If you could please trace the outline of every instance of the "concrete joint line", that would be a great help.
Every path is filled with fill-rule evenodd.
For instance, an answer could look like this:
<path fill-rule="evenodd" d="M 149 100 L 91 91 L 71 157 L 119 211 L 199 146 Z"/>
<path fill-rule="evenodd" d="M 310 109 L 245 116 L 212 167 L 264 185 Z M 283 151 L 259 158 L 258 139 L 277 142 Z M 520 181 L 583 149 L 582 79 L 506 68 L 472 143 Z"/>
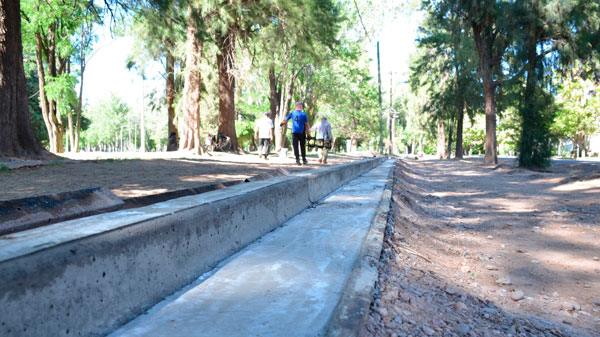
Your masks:
<path fill-rule="evenodd" d="M 361 336 L 368 317 L 369 308 L 373 298 L 374 287 L 378 277 L 378 265 L 383 243 L 384 233 L 391 206 L 391 197 L 393 188 L 395 164 L 390 171 L 382 197 L 368 233 L 364 241 L 357 261 L 327 328 L 325 336 L 330 337 L 357 337 Z"/>

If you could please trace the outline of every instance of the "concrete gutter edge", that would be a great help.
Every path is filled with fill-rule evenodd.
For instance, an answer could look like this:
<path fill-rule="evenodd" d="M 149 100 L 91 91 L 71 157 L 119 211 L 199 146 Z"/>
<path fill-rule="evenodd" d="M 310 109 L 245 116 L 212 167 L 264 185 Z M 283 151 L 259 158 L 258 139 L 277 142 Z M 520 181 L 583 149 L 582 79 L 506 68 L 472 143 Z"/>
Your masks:
<path fill-rule="evenodd" d="M 386 186 L 367 235 L 364 241 L 356 263 L 346 284 L 339 302 L 326 329 L 325 337 L 357 337 L 361 336 L 368 317 L 369 310 L 373 297 L 374 287 L 378 277 L 378 271 L 377 267 L 383 245 L 384 233 L 391 208 L 392 194 L 394 180 L 395 162 L 387 179 Z"/>

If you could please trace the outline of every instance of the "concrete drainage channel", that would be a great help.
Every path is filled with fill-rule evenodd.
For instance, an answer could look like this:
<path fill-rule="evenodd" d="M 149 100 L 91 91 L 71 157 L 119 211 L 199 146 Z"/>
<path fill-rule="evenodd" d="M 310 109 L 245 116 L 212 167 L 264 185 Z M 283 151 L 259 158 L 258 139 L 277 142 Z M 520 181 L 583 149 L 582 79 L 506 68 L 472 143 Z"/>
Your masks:
<path fill-rule="evenodd" d="M 188 284 L 226 258 L 280 225 L 345 183 L 380 164 L 384 158 L 376 158 L 237 185 L 207 193 L 184 197 L 139 208 L 106 213 L 59 223 L 0 237 L 0 336 L 103 336 L 138 315 L 162 299 Z"/>

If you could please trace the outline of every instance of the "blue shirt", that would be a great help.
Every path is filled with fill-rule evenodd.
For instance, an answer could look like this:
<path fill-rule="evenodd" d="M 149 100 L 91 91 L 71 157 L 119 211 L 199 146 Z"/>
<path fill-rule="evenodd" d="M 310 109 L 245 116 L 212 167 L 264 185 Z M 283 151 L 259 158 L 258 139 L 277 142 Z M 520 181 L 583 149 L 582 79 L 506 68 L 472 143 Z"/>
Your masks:
<path fill-rule="evenodd" d="M 292 112 L 286 117 L 286 121 L 292 119 L 292 133 L 295 133 L 300 134 L 304 133 L 305 123 L 308 123 L 308 119 L 306 114 L 301 110 L 296 110 Z"/>

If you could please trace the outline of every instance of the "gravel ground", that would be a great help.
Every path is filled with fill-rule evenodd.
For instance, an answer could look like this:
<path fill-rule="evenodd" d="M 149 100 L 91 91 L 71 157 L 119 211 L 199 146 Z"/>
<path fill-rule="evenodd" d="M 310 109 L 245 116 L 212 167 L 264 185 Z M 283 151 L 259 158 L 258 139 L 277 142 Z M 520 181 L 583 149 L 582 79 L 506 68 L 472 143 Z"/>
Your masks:
<path fill-rule="evenodd" d="M 600 208 L 600 177 L 597 166 L 578 163 L 566 165 L 557 164 L 549 172 L 534 172 L 517 168 L 509 161 L 491 169 L 473 161 L 398 161 L 395 172 L 392 212 L 388 224 L 379 266 L 379 277 L 364 336 L 600 336 Z"/>

